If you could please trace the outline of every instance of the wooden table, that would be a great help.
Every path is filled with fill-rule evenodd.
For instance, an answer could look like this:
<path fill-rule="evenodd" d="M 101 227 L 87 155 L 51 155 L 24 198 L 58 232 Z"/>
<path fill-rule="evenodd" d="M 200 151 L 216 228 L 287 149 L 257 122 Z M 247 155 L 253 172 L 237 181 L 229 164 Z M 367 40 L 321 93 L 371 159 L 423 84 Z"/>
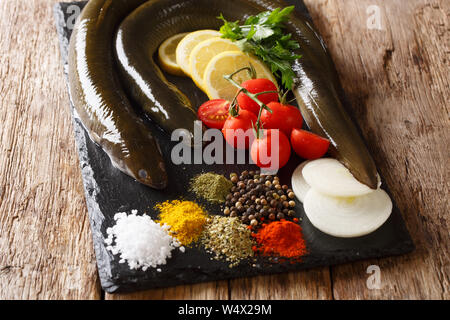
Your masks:
<path fill-rule="evenodd" d="M 305 0 L 315 22 L 331 51 L 345 89 L 353 105 L 352 114 L 362 129 L 380 171 L 385 178 L 402 212 L 417 247 L 414 253 L 406 256 L 373 260 L 288 274 L 217 282 L 130 294 L 104 295 L 99 285 L 77 154 L 75 147 L 66 86 L 61 67 L 58 44 L 51 7 L 58 0 L 0 0 L 0 291 L 0 299 L 261 299 L 449 299 L 449 176 L 450 140 L 449 111 L 450 91 L 449 0 Z M 368 265 L 378 265 L 381 271 L 381 289 L 367 289 Z"/>

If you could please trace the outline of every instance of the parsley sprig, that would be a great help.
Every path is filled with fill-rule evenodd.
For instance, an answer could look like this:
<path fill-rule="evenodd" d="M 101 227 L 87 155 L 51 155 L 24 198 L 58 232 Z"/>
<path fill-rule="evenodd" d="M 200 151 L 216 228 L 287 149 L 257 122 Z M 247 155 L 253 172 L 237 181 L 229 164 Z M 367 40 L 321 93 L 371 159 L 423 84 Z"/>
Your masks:
<path fill-rule="evenodd" d="M 292 89 L 293 81 L 295 75 L 291 67 L 291 63 L 302 56 L 293 53 L 294 50 L 299 48 L 299 44 L 295 41 L 291 39 L 291 34 L 283 32 L 285 27 L 284 23 L 288 20 L 290 13 L 294 10 L 294 6 L 290 6 L 282 9 L 278 8 L 272 11 L 268 11 L 262 12 L 255 16 L 249 16 L 243 25 L 239 25 L 239 21 L 231 22 L 227 21 L 222 14 L 218 17 L 225 23 L 220 29 L 223 38 L 227 38 L 237 42 L 238 46 L 245 52 L 251 53 L 259 57 L 270 66 L 272 73 L 281 79 L 282 83 L 286 89 Z"/>

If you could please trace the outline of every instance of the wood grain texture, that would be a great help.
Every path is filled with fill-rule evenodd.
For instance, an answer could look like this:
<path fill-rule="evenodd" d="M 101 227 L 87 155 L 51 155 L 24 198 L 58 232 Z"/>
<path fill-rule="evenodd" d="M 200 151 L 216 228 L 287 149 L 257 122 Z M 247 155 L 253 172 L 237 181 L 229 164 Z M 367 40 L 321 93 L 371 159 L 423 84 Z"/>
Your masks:
<path fill-rule="evenodd" d="M 332 299 L 331 279 L 328 267 L 324 267 L 305 271 L 293 272 L 278 275 L 260 276 L 254 278 L 236 279 L 230 281 L 230 299 L 251 300 L 255 299 L 268 300 L 293 300 Z"/>
<path fill-rule="evenodd" d="M 192 285 L 185 285 L 161 289 L 157 289 L 125 294 L 105 294 L 105 299 L 108 300 L 229 300 L 228 287 L 228 281 L 224 280 L 225 281 L 220 281 L 196 284 Z"/>
<path fill-rule="evenodd" d="M 397 201 L 417 246 L 417 251 L 409 256 L 360 262 L 331 268 L 323 268 L 309 271 L 186 286 L 128 294 L 105 295 L 106 299 L 328 299 L 449 298 L 449 273 L 448 193 L 450 170 L 447 164 L 450 154 L 448 143 L 450 137 L 449 118 L 449 3 L 444 0 L 345 0 L 305 0 L 315 22 L 329 47 L 346 91 L 352 103 L 351 113 L 360 126 L 379 168 Z M 61 67 L 58 44 L 52 16 L 52 6 L 58 0 L 9 0 L 0 3 L 0 299 L 101 299 L 101 292 L 98 282 L 90 232 L 68 105 L 68 97 Z M 376 4 L 381 8 L 383 30 L 367 30 L 367 6 Z M 366 268 L 372 264 L 380 265 L 382 289 L 368 291 Z"/>
<path fill-rule="evenodd" d="M 54 1 L 44 0 L 10 1 L 0 1 L 0 81 L 1 85 L 0 96 L 0 299 L 100 299 L 101 292 L 97 279 L 96 265 L 77 156 L 65 82 L 61 69 L 58 41 L 53 21 L 52 8 Z"/>
<path fill-rule="evenodd" d="M 402 212 L 417 248 L 413 254 L 403 257 L 366 261 L 332 268 L 333 294 L 335 299 L 450 299 L 449 276 L 450 272 L 449 253 L 449 166 L 450 152 L 448 144 L 450 140 L 449 109 L 450 39 L 449 24 L 450 2 L 437 0 L 385 1 L 378 0 L 338 1 L 308 1 L 312 16 L 331 51 L 344 87 L 352 103 L 352 113 L 361 128 L 378 166 Z M 381 267 L 381 290 L 368 290 L 366 268 L 372 264 Z M 382 30 L 367 29 L 367 20 L 373 11 L 366 11 L 371 4 L 380 7 Z"/>

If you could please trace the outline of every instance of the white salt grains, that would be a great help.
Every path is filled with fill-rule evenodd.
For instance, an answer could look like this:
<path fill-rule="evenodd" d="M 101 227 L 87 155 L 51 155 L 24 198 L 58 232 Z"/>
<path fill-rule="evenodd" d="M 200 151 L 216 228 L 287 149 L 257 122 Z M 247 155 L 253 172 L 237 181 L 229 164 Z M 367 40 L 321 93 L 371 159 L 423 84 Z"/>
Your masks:
<path fill-rule="evenodd" d="M 130 269 L 141 269 L 144 271 L 150 267 L 155 268 L 160 265 L 166 264 L 167 260 L 172 254 L 172 250 L 179 247 L 180 251 L 184 252 L 185 248 L 180 246 L 179 242 L 174 238 L 168 234 L 169 225 L 162 226 L 154 221 L 147 215 L 137 215 L 137 210 L 133 210 L 129 216 L 124 212 L 115 214 L 114 218 L 117 222 L 114 226 L 106 230 L 108 237 L 104 240 L 107 245 L 107 250 L 111 251 L 114 255 L 120 254 L 120 263 L 127 262 Z M 161 269 L 158 268 L 159 273 Z"/>

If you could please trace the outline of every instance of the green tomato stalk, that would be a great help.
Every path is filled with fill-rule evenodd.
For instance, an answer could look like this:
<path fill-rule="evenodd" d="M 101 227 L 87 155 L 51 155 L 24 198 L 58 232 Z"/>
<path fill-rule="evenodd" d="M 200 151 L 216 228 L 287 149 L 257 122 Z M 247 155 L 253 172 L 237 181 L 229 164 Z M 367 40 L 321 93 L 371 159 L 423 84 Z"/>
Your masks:
<path fill-rule="evenodd" d="M 253 66 L 250 63 L 250 66 L 239 69 L 229 75 L 224 75 L 224 78 L 232 84 L 239 89 L 231 102 L 229 112 L 232 117 L 235 117 L 239 115 L 239 106 L 237 102 L 237 97 L 241 92 L 250 97 L 253 101 L 257 103 L 259 107 L 260 107 L 256 124 L 252 123 L 253 129 L 255 133 L 256 138 L 259 138 L 260 128 L 261 130 L 261 124 L 260 120 L 263 108 L 272 114 L 272 110 L 265 104 L 258 99 L 258 95 L 269 93 L 279 93 L 276 91 L 265 91 L 258 93 L 254 94 L 249 91 L 245 88 L 238 84 L 233 78 L 234 75 L 245 70 L 247 71 L 252 79 L 256 79 L 256 72 Z"/>

